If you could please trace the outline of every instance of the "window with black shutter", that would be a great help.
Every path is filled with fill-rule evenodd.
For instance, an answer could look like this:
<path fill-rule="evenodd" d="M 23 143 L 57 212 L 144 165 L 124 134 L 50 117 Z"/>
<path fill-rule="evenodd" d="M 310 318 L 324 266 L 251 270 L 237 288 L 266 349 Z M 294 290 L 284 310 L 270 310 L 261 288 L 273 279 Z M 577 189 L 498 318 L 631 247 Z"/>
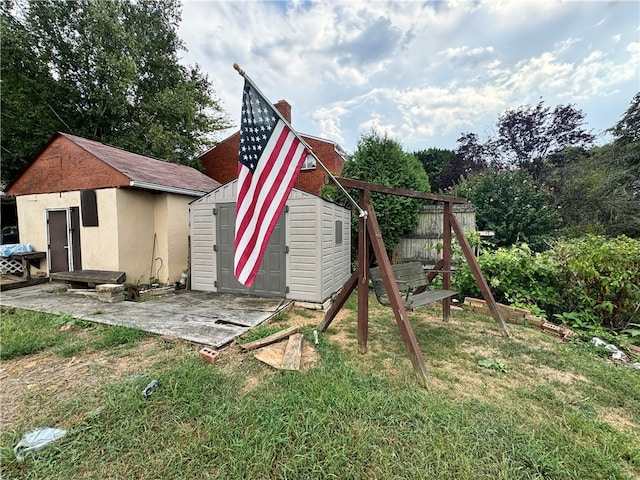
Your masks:
<path fill-rule="evenodd" d="M 98 226 L 98 210 L 97 205 L 96 194 L 95 190 L 84 190 L 80 192 L 81 194 L 81 203 L 82 225 L 86 227 Z"/>

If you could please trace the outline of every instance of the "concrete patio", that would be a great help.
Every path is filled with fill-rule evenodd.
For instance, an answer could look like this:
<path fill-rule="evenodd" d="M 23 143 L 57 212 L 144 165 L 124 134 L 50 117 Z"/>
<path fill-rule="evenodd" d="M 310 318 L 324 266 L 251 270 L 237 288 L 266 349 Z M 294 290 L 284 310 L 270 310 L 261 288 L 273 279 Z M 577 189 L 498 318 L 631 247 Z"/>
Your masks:
<path fill-rule="evenodd" d="M 48 283 L 0 292 L 0 305 L 55 314 L 68 314 L 76 318 L 104 324 L 133 327 L 161 335 L 165 335 L 219 348 L 229 343 L 253 327 L 259 325 L 291 305 L 291 301 L 281 298 L 265 298 L 187 291 L 169 292 L 146 301 L 107 303 L 98 300 L 94 292 L 66 292 L 64 284 Z"/>

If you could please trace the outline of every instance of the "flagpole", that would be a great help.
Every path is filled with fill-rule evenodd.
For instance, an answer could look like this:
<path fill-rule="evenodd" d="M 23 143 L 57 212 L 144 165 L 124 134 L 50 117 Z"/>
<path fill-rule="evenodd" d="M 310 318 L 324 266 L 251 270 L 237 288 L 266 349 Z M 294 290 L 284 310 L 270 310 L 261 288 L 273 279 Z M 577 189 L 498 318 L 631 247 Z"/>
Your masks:
<path fill-rule="evenodd" d="M 359 212 L 359 217 L 367 218 L 367 214 L 349 194 L 317 156 L 313 150 L 303 138 L 295 131 L 286 118 L 281 114 L 276 107 L 275 110 L 280 119 L 287 125 L 290 130 L 304 146 L 307 150 L 314 158 L 318 164 L 322 167 L 335 184 L 339 187 L 349 200 L 357 209 Z M 233 67 L 238 73 L 242 77 L 251 84 L 251 85 L 263 98 L 268 99 L 246 73 L 237 63 L 233 63 Z"/>

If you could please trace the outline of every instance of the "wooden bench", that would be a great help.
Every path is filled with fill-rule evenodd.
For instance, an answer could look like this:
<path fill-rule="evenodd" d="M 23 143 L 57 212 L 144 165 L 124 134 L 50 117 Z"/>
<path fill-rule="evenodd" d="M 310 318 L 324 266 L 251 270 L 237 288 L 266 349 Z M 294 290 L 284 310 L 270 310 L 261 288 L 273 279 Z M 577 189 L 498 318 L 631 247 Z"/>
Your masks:
<path fill-rule="evenodd" d="M 69 283 L 74 288 L 80 288 L 88 286 L 94 286 L 100 284 L 107 284 L 124 283 L 126 278 L 125 272 L 115 271 L 91 270 L 75 270 L 77 271 L 65 272 L 60 272 L 50 273 L 50 279 L 53 281 L 64 281 Z"/>
<path fill-rule="evenodd" d="M 450 290 L 428 290 L 429 284 L 425 270 L 420 262 L 411 262 L 391 265 L 392 272 L 404 301 L 404 305 L 406 309 L 413 309 L 426 304 L 442 300 L 456 295 L 458 292 Z M 376 296 L 379 302 L 384 305 L 390 305 L 380 269 L 377 267 L 370 269 L 370 275 Z"/>
<path fill-rule="evenodd" d="M 47 257 L 45 252 L 25 252 L 23 253 L 16 253 L 12 254 L 10 258 L 21 262 L 22 267 L 23 275 L 27 280 L 31 280 L 31 275 L 30 266 L 33 265 L 38 267 L 36 268 L 40 268 L 40 260 Z"/>

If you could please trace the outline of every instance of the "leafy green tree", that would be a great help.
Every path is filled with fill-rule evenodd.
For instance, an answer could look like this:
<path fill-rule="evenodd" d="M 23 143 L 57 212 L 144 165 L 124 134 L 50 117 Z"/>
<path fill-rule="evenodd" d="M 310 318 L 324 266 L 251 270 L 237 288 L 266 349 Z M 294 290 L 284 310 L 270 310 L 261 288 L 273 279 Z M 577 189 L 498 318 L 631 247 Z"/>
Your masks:
<path fill-rule="evenodd" d="M 634 95 L 628 108 L 620 120 L 611 130 L 615 138 L 613 145 L 613 154 L 612 159 L 617 165 L 620 170 L 620 182 L 614 193 L 626 203 L 626 211 L 627 223 L 633 226 L 631 231 L 623 232 L 640 238 L 640 91 Z"/>
<path fill-rule="evenodd" d="M 2 131 L 3 181 L 12 178 L 56 131 L 64 131 L 165 160 L 190 164 L 196 154 L 212 141 L 212 133 L 229 125 L 206 76 L 199 68 L 180 66 L 178 54 L 185 47 L 177 34 L 181 14 L 179 0 L 70 0 L 63 2 L 55 0 L 35 0 L 18 4 L 5 0 L 2 6 L 2 96 Z"/>
<path fill-rule="evenodd" d="M 542 176 L 545 182 L 554 187 L 556 202 L 563 205 L 562 214 L 565 231 L 572 236 L 580 236 L 586 233 L 603 234 L 611 236 L 626 235 L 630 237 L 640 237 L 640 92 L 634 96 L 629 107 L 618 123 L 609 130 L 614 136 L 614 141 L 606 145 L 592 148 L 586 152 L 581 149 L 568 148 L 549 156 L 545 163 Z"/>
<path fill-rule="evenodd" d="M 637 92 L 632 99 L 629 107 L 615 126 L 610 129 L 610 131 L 615 138 L 615 144 L 620 147 L 632 144 L 637 146 L 640 145 L 640 92 Z"/>
<path fill-rule="evenodd" d="M 444 149 L 432 148 L 412 153 L 422 165 L 428 176 L 432 191 L 440 191 L 450 186 L 449 184 L 443 184 L 441 180 L 454 161 L 454 152 L 450 150 Z"/>
<path fill-rule="evenodd" d="M 382 185 L 426 192 L 430 191 L 429 180 L 420 162 L 411 154 L 405 152 L 397 141 L 380 134 L 375 131 L 360 136 L 357 149 L 345 164 L 341 175 L 345 177 Z M 387 253 L 391 259 L 401 238 L 414 231 L 418 223 L 418 216 L 422 200 L 372 192 L 371 198 L 380 226 Z M 354 233 L 353 237 L 357 242 L 357 216 L 354 216 L 353 229 Z M 332 189 L 324 194 L 336 199 L 340 196 Z"/>
<path fill-rule="evenodd" d="M 453 195 L 469 199 L 475 207 L 478 227 L 482 230 L 490 230 L 495 231 L 494 243 L 498 246 L 506 246 L 525 241 L 535 250 L 544 250 L 544 240 L 555 232 L 559 225 L 559 210 L 561 206 L 554 207 L 552 203 L 552 194 L 549 189 L 535 181 L 530 173 L 522 169 L 511 170 L 490 168 L 483 172 L 470 173 L 457 185 L 447 192 Z"/>

